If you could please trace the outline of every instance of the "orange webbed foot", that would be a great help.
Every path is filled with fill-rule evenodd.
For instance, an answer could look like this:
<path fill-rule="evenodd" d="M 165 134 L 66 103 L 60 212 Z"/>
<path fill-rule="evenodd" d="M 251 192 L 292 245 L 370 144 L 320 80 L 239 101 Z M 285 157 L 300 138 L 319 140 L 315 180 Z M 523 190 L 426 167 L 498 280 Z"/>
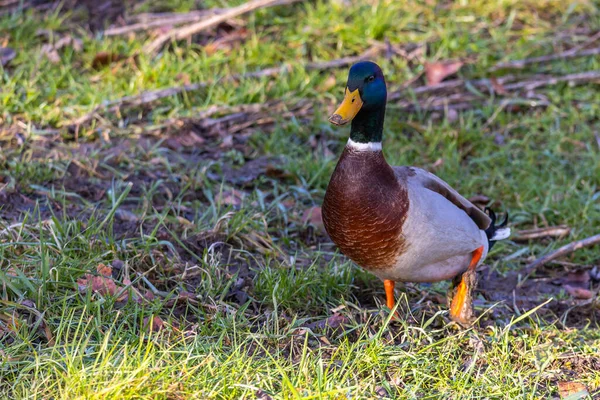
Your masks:
<path fill-rule="evenodd" d="M 472 305 L 472 294 L 477 282 L 476 273 L 476 268 L 483 254 L 483 246 L 474 251 L 472 257 L 470 264 L 466 272 L 462 274 L 459 284 L 453 289 L 454 294 L 450 305 L 450 318 L 454 321 L 462 325 L 468 326 L 471 325 L 474 319 L 474 313 Z"/>

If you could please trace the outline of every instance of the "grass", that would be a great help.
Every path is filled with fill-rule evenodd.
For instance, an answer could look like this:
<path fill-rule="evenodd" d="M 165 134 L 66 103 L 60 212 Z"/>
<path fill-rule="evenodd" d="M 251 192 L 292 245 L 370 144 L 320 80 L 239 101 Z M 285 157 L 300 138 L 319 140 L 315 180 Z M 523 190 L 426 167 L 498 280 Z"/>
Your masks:
<path fill-rule="evenodd" d="M 496 62 L 555 53 L 581 43 L 600 29 L 596 2 L 325 2 L 317 1 L 258 11 L 233 23 L 231 29 L 243 38 L 232 45 L 213 45 L 226 28 L 201 35 L 192 43 L 176 43 L 155 58 L 143 54 L 94 69 L 92 65 L 99 51 L 132 56 L 150 39 L 144 32 L 133 37 L 103 37 L 85 32 L 85 12 L 80 9 L 36 13 L 30 10 L 0 17 L 0 41 L 18 52 L 0 75 L 0 398 L 378 398 L 545 398 L 558 396 L 557 381 L 583 382 L 592 396 L 600 395 L 600 341 L 597 298 L 582 305 L 549 281 L 567 274 L 561 266 L 553 266 L 520 297 L 535 297 L 518 305 L 510 295 L 501 302 L 480 295 L 476 304 L 480 320 L 473 329 L 459 330 L 449 323 L 442 298 L 449 284 L 408 285 L 398 291 L 402 321 L 389 321 L 382 304 L 383 285 L 340 255 L 315 223 L 307 223 L 306 212 L 319 205 L 348 131 L 334 128 L 325 121 L 329 110 L 340 99 L 347 70 L 305 71 L 301 64 L 359 54 L 375 39 L 405 46 L 427 44 L 422 61 L 470 58 L 458 75 L 467 79 L 486 78 Z M 529 261 L 569 242 L 595 234 L 600 224 L 600 148 L 597 143 L 600 96 L 595 83 L 579 86 L 557 85 L 535 91 L 551 103 L 545 108 L 502 109 L 486 95 L 476 107 L 458 113 L 403 111 L 390 102 L 386 119 L 384 151 L 389 162 L 429 168 L 467 196 L 485 193 L 498 211 L 509 210 L 513 230 L 564 223 L 573 229 L 566 238 L 520 243 L 508 241 L 497 244 L 486 263 L 499 283 L 514 277 Z M 292 71 L 276 78 L 242 79 L 163 99 L 147 107 L 130 108 L 103 116 L 74 132 L 67 123 L 105 101 L 143 92 L 257 70 L 289 61 Z M 308 98 L 314 114 L 288 118 L 274 111 L 275 124 L 251 126 L 229 136 L 230 124 L 216 130 L 193 124 L 194 117 L 211 105 L 239 105 L 282 99 L 287 105 Z M 397 56 L 377 59 L 392 89 L 423 72 L 424 64 Z M 600 59 L 591 57 L 534 65 L 515 74 L 564 74 L 600 69 Z M 59 50 L 59 62 L 50 64 L 40 50 L 43 44 L 68 33 L 82 40 L 81 52 L 69 46 Z M 190 10 L 192 1 L 147 1 L 136 5 L 132 13 Z M 598 265 L 598 248 L 579 249 L 568 261 L 583 265 Z M 118 290 L 106 294 L 92 290 L 88 274 L 97 275 L 101 283 L 114 282 Z M 234 6 L 241 2 L 206 2 L 206 7 Z M 97 271 L 100 264 L 113 266 L 107 277 Z"/>

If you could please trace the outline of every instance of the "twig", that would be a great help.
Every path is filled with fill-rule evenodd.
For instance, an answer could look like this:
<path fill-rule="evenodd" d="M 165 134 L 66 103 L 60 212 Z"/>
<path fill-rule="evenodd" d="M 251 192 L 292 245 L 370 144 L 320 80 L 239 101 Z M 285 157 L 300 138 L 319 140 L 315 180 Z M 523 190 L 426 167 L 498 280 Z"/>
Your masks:
<path fill-rule="evenodd" d="M 512 238 L 514 242 L 515 241 L 525 241 L 542 238 L 549 237 L 563 237 L 570 233 L 570 228 L 565 225 L 560 225 L 546 228 L 542 228 L 526 230 L 519 231 L 516 236 Z"/>
<path fill-rule="evenodd" d="M 600 47 L 584 50 L 580 49 L 600 39 L 600 32 L 598 32 L 582 44 L 562 53 L 548 55 L 505 62 L 498 63 L 490 69 L 491 72 L 503 69 L 521 69 L 531 64 L 541 63 L 564 59 L 569 59 L 581 57 L 597 55 L 600 54 Z"/>
<path fill-rule="evenodd" d="M 562 247 L 551 253 L 539 258 L 530 264 L 526 266 L 525 272 L 529 275 L 536 270 L 535 269 L 546 264 L 551 261 L 580 249 L 598 244 L 600 244 L 600 234 L 598 234 L 587 238 L 573 242 Z"/>
<path fill-rule="evenodd" d="M 220 23 L 258 9 L 283 4 L 291 4 L 300 0 L 287 0 L 283 2 L 280 0 L 253 0 L 236 7 L 230 8 L 221 14 L 215 15 L 206 19 L 193 24 L 176 29 L 161 35 L 144 47 L 143 51 L 148 54 L 154 53 L 160 49 L 166 42 L 172 39 L 180 40 L 191 36 Z"/>
<path fill-rule="evenodd" d="M 179 25 L 187 23 L 197 22 L 209 16 L 222 14 L 225 10 L 218 8 L 207 10 L 198 10 L 187 13 L 179 14 L 171 14 L 167 16 L 145 20 L 141 20 L 140 22 L 119 27 L 110 28 L 104 31 L 104 36 L 115 36 L 122 35 L 142 30 L 147 30 L 160 27 L 172 25 Z"/>

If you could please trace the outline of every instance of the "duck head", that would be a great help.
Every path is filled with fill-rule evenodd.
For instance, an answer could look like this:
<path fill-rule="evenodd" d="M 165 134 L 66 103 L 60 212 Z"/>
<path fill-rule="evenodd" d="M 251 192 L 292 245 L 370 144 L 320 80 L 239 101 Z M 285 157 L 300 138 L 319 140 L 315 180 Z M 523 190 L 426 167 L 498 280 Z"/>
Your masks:
<path fill-rule="evenodd" d="M 381 68 L 375 63 L 367 61 L 354 64 L 350 69 L 346 86 L 344 99 L 339 107 L 329 119 L 330 123 L 340 126 L 352 122 L 350 139 L 358 143 L 381 142 L 387 95 L 386 83 Z"/>

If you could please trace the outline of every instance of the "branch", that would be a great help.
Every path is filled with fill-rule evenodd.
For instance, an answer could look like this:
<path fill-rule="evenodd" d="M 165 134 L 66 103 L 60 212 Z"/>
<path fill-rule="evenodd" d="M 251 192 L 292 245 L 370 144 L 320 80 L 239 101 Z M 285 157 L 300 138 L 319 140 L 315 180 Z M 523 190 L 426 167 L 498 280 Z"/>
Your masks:
<path fill-rule="evenodd" d="M 529 275 L 533 272 L 539 267 L 542 266 L 551 261 L 580 249 L 598 244 L 600 244 L 600 234 L 598 234 L 587 238 L 573 242 L 562 247 L 551 253 L 539 258 L 530 264 L 526 266 L 525 270 L 527 275 Z"/>
<path fill-rule="evenodd" d="M 147 18 L 136 23 L 118 27 L 110 28 L 104 31 L 104 36 L 115 36 L 122 35 L 142 30 L 147 30 L 164 26 L 185 24 L 199 21 L 208 16 L 218 15 L 223 13 L 224 9 L 213 8 L 215 9 L 193 11 L 188 13 L 176 14 L 170 14 L 161 18 Z"/>
<path fill-rule="evenodd" d="M 206 19 L 193 24 L 176 29 L 161 35 L 144 47 L 143 52 L 151 54 L 157 51 L 168 41 L 172 39 L 180 40 L 191 36 L 225 21 L 258 9 L 283 4 L 291 4 L 300 0 L 286 0 L 282 2 L 281 0 L 252 0 L 239 6 L 225 10 L 222 14 L 214 15 Z"/>

